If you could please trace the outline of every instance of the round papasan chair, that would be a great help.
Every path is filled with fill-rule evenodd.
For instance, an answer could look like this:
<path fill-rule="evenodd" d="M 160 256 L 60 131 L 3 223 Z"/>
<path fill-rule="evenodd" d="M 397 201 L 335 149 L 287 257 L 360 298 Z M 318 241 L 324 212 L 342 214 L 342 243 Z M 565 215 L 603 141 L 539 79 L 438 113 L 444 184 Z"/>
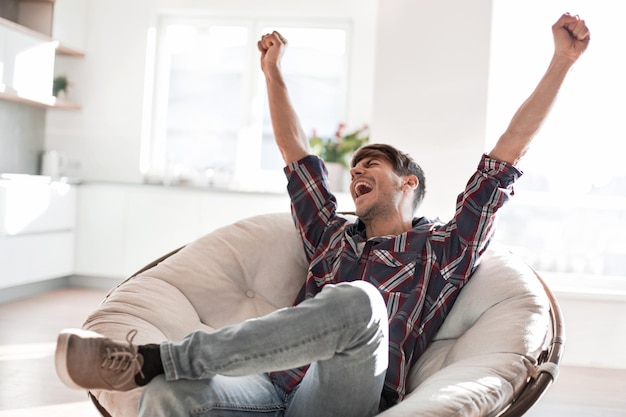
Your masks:
<path fill-rule="evenodd" d="M 410 371 L 409 393 L 403 401 L 379 415 L 385 417 L 428 416 L 521 416 L 536 402 L 556 377 L 563 345 L 562 319 L 556 300 L 532 269 L 510 252 L 492 245 L 487 251 L 474 276 L 461 292 L 452 310 L 430 345 Z M 87 319 L 83 327 L 122 341 L 133 328 L 138 331 L 133 343 L 156 343 L 166 340 L 178 340 L 197 328 L 210 331 L 291 305 L 305 279 L 307 267 L 301 242 L 289 213 L 274 213 L 248 218 L 216 230 L 158 259 L 112 290 Z M 141 392 L 140 388 L 129 392 L 93 391 L 88 395 L 103 416 L 135 417 Z"/>

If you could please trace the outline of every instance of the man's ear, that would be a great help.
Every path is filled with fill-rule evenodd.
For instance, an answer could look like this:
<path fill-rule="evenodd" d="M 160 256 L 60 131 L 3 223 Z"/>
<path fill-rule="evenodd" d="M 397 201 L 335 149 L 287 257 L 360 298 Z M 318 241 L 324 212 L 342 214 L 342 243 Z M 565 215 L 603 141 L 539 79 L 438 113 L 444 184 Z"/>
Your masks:
<path fill-rule="evenodd" d="M 408 175 L 404 177 L 402 188 L 406 187 L 409 189 L 416 189 L 419 184 L 419 181 L 416 175 Z"/>

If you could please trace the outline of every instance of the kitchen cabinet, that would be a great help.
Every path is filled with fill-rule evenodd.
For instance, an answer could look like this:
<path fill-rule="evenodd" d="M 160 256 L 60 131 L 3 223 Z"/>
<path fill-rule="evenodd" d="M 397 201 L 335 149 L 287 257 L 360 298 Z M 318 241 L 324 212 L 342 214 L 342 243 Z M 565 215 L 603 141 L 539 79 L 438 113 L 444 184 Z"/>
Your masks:
<path fill-rule="evenodd" d="M 156 258 L 209 232 L 245 217 L 276 211 L 287 212 L 290 206 L 287 194 L 244 193 L 189 187 L 168 187 L 147 185 L 92 183 L 78 186 L 76 238 L 76 276 L 125 278 Z"/>
<path fill-rule="evenodd" d="M 73 267 L 74 233 L 69 231 L 61 231 L 56 233 L 49 233 L 38 235 L 19 235 L 8 238 L 0 236 L 0 289 L 18 286 L 72 275 Z"/>
<path fill-rule="evenodd" d="M 230 224 L 244 218 L 267 213 L 290 211 L 290 200 L 287 193 L 254 193 L 194 187 L 168 187 L 153 185 L 101 183 L 88 183 L 78 186 L 76 237 L 75 274 L 79 277 L 104 277 L 122 279 L 132 274 L 148 263 L 177 247 L 184 245 L 216 229 Z M 355 210 L 349 193 L 336 194 L 340 210 L 345 211 Z"/>
<path fill-rule="evenodd" d="M 80 109 L 79 105 L 52 97 L 52 82 L 54 75 L 55 60 L 60 57 L 84 57 L 83 52 L 72 45 L 84 45 L 80 30 L 84 28 L 85 2 L 74 0 L 20 0 L 19 5 L 18 23 L 0 17 L 0 99 L 49 108 L 72 109 Z M 56 34 L 63 37 L 63 42 L 52 36 Z"/>
<path fill-rule="evenodd" d="M 72 275 L 74 268 L 74 239 L 76 219 L 76 187 L 62 182 L 50 181 L 48 177 L 24 175 L 14 175 L 9 178 L 0 178 L 0 288 L 12 287 Z"/>

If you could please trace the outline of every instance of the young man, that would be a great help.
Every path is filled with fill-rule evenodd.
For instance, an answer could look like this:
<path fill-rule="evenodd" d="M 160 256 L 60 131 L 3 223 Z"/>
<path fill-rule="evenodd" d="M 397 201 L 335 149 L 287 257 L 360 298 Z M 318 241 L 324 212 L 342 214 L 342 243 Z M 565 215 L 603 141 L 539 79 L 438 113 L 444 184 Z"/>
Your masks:
<path fill-rule="evenodd" d="M 310 263 L 306 283 L 294 306 L 211 333 L 196 331 L 181 341 L 136 347 L 132 343 L 132 331 L 127 343 L 114 341 L 93 333 L 74 330 L 64 331 L 59 337 L 56 361 L 60 378 L 69 385 L 85 388 L 127 390 L 145 385 L 139 416 L 186 416 L 199 413 L 207 415 L 372 416 L 404 399 L 408 371 L 432 339 L 464 284 L 469 280 L 491 238 L 495 213 L 505 203 L 520 172 L 514 167 L 526 150 L 548 112 L 569 69 L 589 45 L 589 30 L 580 18 L 565 13 L 553 26 L 555 50 L 548 70 L 489 154 L 483 155 L 464 192 L 458 196 L 456 215 L 445 225 L 413 216 L 425 192 L 424 174 L 417 164 L 407 155 L 388 145 L 368 145 L 357 151 L 352 161 L 350 189 L 358 218 L 353 224 L 336 214 L 336 201 L 328 189 L 324 162 L 309 153 L 308 142 L 289 99 L 279 64 L 288 42 L 277 32 L 263 36 L 258 45 L 267 86 L 275 139 L 285 161 L 293 216 Z"/>

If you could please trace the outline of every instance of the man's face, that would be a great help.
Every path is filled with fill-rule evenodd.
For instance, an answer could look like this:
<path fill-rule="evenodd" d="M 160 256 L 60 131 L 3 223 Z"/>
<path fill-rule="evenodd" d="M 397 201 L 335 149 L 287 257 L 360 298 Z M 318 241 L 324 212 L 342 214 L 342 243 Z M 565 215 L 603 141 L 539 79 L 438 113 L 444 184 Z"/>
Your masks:
<path fill-rule="evenodd" d="M 391 163 L 386 159 L 381 156 L 371 156 L 362 159 L 350 170 L 351 178 L 350 190 L 355 206 L 357 216 L 366 222 L 380 216 L 387 216 L 399 213 L 399 203 L 401 194 L 402 177 L 395 174 Z"/>

